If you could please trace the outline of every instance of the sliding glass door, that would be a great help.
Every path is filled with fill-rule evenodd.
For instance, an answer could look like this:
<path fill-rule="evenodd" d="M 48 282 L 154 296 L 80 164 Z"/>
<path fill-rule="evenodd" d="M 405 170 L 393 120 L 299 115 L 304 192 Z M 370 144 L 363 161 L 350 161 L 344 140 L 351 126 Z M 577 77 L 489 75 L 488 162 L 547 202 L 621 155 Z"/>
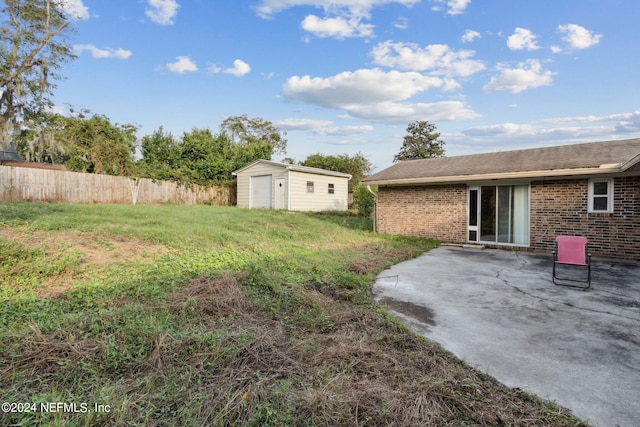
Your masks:
<path fill-rule="evenodd" d="M 469 187 L 468 193 L 469 209 L 468 237 L 471 242 L 486 242 L 523 245 L 529 245 L 529 185 L 492 185 L 488 186 Z"/>

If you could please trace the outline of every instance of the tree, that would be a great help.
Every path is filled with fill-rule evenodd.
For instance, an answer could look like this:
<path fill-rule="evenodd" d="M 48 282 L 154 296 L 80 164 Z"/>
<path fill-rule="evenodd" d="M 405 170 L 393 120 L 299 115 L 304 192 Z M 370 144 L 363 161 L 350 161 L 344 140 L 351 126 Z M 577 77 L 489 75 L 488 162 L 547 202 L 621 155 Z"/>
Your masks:
<path fill-rule="evenodd" d="M 100 115 L 94 115 L 87 120 L 83 114 L 71 117 L 57 116 L 52 130 L 53 136 L 64 148 L 63 162 L 66 168 L 73 171 L 113 175 L 127 175 L 133 166 L 133 156 L 135 149 L 137 127 L 133 125 L 112 124 L 106 116 Z"/>
<path fill-rule="evenodd" d="M 371 174 L 372 164 L 361 152 L 351 156 L 347 154 L 337 155 L 325 155 L 318 153 L 309 156 L 299 165 L 325 169 L 345 173 L 353 175 L 349 182 L 349 190 L 351 193 L 364 177 Z"/>
<path fill-rule="evenodd" d="M 248 119 L 247 115 L 227 117 L 220 126 L 222 132 L 228 134 L 234 143 L 241 145 L 262 146 L 269 152 L 267 159 L 271 159 L 272 154 L 286 154 L 287 141 L 284 137 L 286 133 L 281 131 L 269 121 L 259 118 Z"/>
<path fill-rule="evenodd" d="M 143 136 L 141 143 L 141 149 L 142 159 L 138 162 L 138 166 L 142 169 L 141 172 L 144 176 L 155 179 L 166 180 L 179 180 L 179 170 L 180 148 L 178 143 L 171 133 L 166 133 L 162 126 L 150 135 Z"/>
<path fill-rule="evenodd" d="M 435 125 L 426 121 L 414 121 L 408 125 L 407 130 L 408 134 L 404 138 L 403 144 L 398 154 L 394 156 L 393 162 L 429 158 L 436 157 L 440 157 L 444 155 L 444 148 L 445 142 L 439 138 L 441 133 L 437 133 Z"/>
<path fill-rule="evenodd" d="M 142 138 L 142 158 L 138 165 L 146 177 L 157 179 L 170 180 L 186 184 L 192 183 L 207 186 L 231 182 L 234 178 L 232 172 L 259 159 L 269 158 L 272 152 L 272 145 L 263 143 L 234 143 L 226 132 L 215 135 L 208 129 L 193 129 L 189 132 L 185 132 L 180 140 L 176 140 L 171 134 L 164 133 L 162 127 L 151 135 Z"/>
<path fill-rule="evenodd" d="M 19 134 L 22 123 L 41 114 L 52 104 L 49 98 L 55 86 L 54 81 L 62 78 L 58 71 L 62 64 L 76 58 L 68 42 L 69 37 L 73 30 L 59 0 L 4 0 L 5 5 L 0 12 L 0 147 L 8 145 L 13 135 Z"/>
<path fill-rule="evenodd" d="M 31 122 L 28 129 L 23 129 L 19 137 L 16 138 L 16 149 L 26 161 L 40 163 L 49 162 L 53 164 L 63 163 L 65 160 L 66 147 L 56 138 L 56 134 L 59 129 L 60 116 L 50 113 L 45 113 L 35 120 Z"/>

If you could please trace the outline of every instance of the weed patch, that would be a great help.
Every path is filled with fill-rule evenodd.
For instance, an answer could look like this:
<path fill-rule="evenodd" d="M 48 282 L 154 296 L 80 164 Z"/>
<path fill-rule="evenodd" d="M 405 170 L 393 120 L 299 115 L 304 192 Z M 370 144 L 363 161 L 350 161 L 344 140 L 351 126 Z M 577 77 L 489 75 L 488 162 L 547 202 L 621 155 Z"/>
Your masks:
<path fill-rule="evenodd" d="M 7 412 L 0 414 L 1 425 L 155 425 L 270 426 L 291 425 L 385 425 L 408 426 L 477 425 L 584 426 L 562 409 L 517 390 L 507 389 L 427 340 L 416 336 L 370 298 L 371 284 L 376 274 L 392 264 L 413 257 L 437 245 L 435 241 L 372 234 L 359 224 L 360 219 L 346 215 L 295 214 L 227 208 L 167 206 L 87 206 L 0 203 L 0 253 L 6 273 L 0 286 L 0 382 L 5 402 L 88 404 L 89 411 Z M 86 251 L 88 243 L 73 236 L 98 236 L 93 249 L 116 255 L 92 262 Z M 68 286 L 54 293 L 41 292 L 51 279 L 65 279 Z M 6 236 L 10 233 L 23 233 L 24 243 Z M 55 258 L 54 254 L 75 254 L 79 257 Z M 44 232 L 54 240 L 33 238 Z M 122 243 L 133 242 L 130 253 Z"/>

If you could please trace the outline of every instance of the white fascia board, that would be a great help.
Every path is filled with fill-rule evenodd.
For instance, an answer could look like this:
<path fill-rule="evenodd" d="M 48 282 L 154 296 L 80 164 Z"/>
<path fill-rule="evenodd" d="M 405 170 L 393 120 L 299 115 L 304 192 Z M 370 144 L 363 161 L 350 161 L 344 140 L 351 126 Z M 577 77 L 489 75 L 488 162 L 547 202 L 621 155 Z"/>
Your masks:
<path fill-rule="evenodd" d="M 474 181 L 488 181 L 522 179 L 553 178 L 560 177 L 576 176 L 608 174 L 621 172 L 621 168 L 619 164 L 614 165 L 603 165 L 597 168 L 564 169 L 537 171 L 513 172 L 490 174 L 463 175 L 455 176 L 433 177 L 369 181 L 365 181 L 364 184 L 371 185 L 396 186 L 411 185 L 445 184 L 476 182 Z"/>

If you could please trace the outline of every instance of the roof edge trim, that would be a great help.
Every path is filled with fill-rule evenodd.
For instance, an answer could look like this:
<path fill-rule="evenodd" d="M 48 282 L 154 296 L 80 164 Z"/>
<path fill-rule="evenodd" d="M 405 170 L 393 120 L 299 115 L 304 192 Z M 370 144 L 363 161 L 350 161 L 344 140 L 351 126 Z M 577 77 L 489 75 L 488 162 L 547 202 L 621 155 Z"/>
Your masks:
<path fill-rule="evenodd" d="M 276 162 L 271 160 L 259 159 L 250 164 L 243 167 L 237 170 L 232 172 L 232 175 L 237 176 L 241 172 L 252 167 L 257 164 L 268 164 L 277 167 L 281 167 L 287 170 L 304 173 L 314 173 L 320 175 L 348 178 L 350 180 L 353 175 L 345 173 L 318 168 L 289 164 Z"/>
<path fill-rule="evenodd" d="M 485 174 L 467 175 L 436 177 L 398 179 L 363 181 L 366 185 L 403 185 L 424 184 L 457 183 L 476 181 L 482 181 L 508 179 L 517 179 L 540 178 L 548 177 L 548 178 L 579 175 L 591 175 L 615 173 L 623 172 L 625 169 L 617 164 L 615 165 L 602 165 L 597 168 L 581 168 L 533 171 L 500 173 L 494 174 Z M 640 161 L 640 155 L 636 160 Z"/>
<path fill-rule="evenodd" d="M 620 167 L 621 171 L 625 171 L 629 169 L 639 163 L 640 163 L 640 152 L 633 157 L 627 161 L 621 164 Z"/>

